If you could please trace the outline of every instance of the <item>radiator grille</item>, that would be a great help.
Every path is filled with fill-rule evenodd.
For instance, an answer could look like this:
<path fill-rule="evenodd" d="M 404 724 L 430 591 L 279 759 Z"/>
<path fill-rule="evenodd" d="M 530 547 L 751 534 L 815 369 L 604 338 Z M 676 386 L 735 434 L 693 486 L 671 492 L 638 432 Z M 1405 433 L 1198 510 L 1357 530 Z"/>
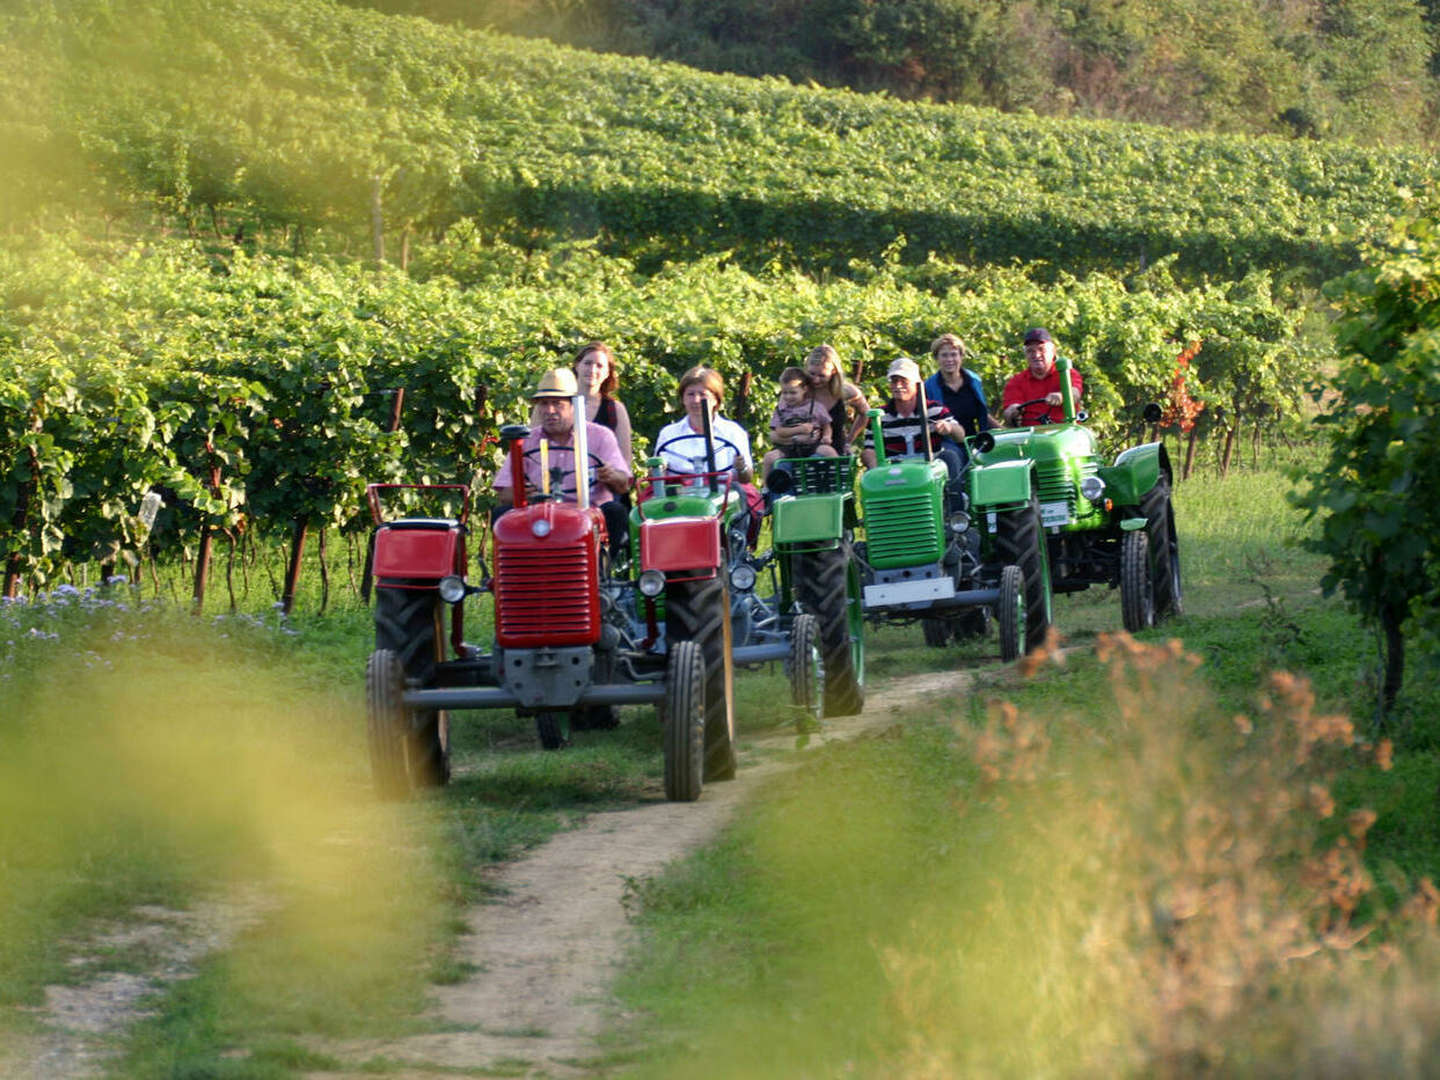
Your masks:
<path fill-rule="evenodd" d="M 930 498 L 916 498 L 912 493 L 908 498 L 890 499 L 867 499 L 865 508 L 867 553 L 871 562 L 894 559 L 912 561 L 916 556 L 928 557 L 939 548 L 939 523 Z"/>
<path fill-rule="evenodd" d="M 497 634 L 502 644 L 517 646 L 576 644 L 593 642 L 599 634 L 598 584 L 592 579 L 595 562 L 584 543 L 561 548 L 501 548 L 497 553 L 495 588 L 497 607 Z"/>

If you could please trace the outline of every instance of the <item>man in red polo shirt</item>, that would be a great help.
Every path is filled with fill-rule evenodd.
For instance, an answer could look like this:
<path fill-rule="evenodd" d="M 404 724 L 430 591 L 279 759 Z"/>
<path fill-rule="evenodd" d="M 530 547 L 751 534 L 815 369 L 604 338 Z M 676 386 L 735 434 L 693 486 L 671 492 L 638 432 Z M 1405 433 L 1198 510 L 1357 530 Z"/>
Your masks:
<path fill-rule="evenodd" d="M 1042 422 L 1057 422 L 1062 418 L 1061 407 L 1063 403 L 1059 373 L 1055 364 L 1056 347 L 1047 329 L 1037 327 L 1027 331 L 1023 341 L 1028 368 L 1011 377 L 1005 384 L 1002 399 L 1002 416 L 1008 426 L 1021 426 Z M 1077 369 L 1070 370 L 1073 403 L 1078 408 L 1084 382 Z M 1021 403 L 1037 402 L 1028 406 L 1021 412 Z"/>

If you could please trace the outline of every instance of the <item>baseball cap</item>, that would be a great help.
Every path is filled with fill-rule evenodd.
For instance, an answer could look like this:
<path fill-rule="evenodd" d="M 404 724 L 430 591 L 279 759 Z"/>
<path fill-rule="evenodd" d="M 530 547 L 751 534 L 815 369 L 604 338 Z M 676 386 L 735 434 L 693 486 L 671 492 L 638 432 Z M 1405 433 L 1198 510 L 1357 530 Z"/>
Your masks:
<path fill-rule="evenodd" d="M 532 400 L 548 398 L 572 398 L 578 393 L 577 381 L 572 371 L 564 368 L 555 368 L 545 373 L 530 396 Z"/>
<path fill-rule="evenodd" d="M 898 376 L 904 376 L 909 380 L 917 383 L 921 381 L 921 375 L 920 368 L 914 360 L 902 357 L 891 362 L 887 374 L 887 378 Z"/>
<path fill-rule="evenodd" d="M 1024 337 L 1024 343 L 1027 344 L 1034 342 L 1050 342 L 1053 340 L 1048 330 L 1040 327 L 1035 327 L 1027 331 Z"/>

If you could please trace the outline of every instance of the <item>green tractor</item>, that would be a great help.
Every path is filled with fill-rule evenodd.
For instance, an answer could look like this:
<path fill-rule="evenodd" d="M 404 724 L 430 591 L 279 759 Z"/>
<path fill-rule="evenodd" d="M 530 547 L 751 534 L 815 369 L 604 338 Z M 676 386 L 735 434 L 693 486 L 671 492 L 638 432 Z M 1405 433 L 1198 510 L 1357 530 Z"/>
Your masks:
<path fill-rule="evenodd" d="M 1110 466 L 1103 463 L 1094 434 L 1082 424 L 1087 415 L 1075 409 L 1069 374 L 1071 361 L 1058 356 L 1063 415 L 1042 415 L 1040 423 L 995 434 L 988 431 L 972 440 L 976 462 L 982 469 L 1024 463 L 1037 476 L 1040 519 L 1046 534 L 1052 588 L 1055 593 L 1071 593 L 1098 584 L 1120 589 L 1124 629 L 1134 632 L 1151 627 L 1162 618 L 1184 614 L 1178 542 L 1171 499 L 1173 473 L 1163 442 L 1146 443 L 1123 450 Z M 1159 407 L 1151 404 L 1144 413 L 1147 423 L 1159 420 Z"/>
<path fill-rule="evenodd" d="M 926 432 L 924 458 L 887 459 L 878 410 L 870 413 L 878 464 L 864 473 L 859 483 L 865 541 L 856 545 L 856 561 L 863 584 L 863 614 L 869 620 L 896 623 L 920 622 L 927 644 L 940 648 L 950 641 L 988 634 L 992 618 L 998 626 L 1001 658 L 1008 662 L 1043 643 L 1052 619 L 1050 579 L 1033 465 L 1021 459 L 969 466 L 962 492 L 948 483 L 948 467 L 935 451 Z"/>
<path fill-rule="evenodd" d="M 817 625 L 823 672 L 818 682 L 823 691 L 820 714 L 829 717 L 860 713 L 864 703 L 864 662 L 863 617 L 860 577 L 850 549 L 855 519 L 852 457 L 790 457 L 777 462 L 767 478 L 773 547 L 760 561 L 779 568 L 779 578 L 768 606 L 773 611 L 778 627 L 786 628 L 798 619 L 813 618 Z M 749 646 L 736 647 L 737 664 L 746 656 Z M 793 660 L 789 665 L 793 685 L 796 673 Z"/>

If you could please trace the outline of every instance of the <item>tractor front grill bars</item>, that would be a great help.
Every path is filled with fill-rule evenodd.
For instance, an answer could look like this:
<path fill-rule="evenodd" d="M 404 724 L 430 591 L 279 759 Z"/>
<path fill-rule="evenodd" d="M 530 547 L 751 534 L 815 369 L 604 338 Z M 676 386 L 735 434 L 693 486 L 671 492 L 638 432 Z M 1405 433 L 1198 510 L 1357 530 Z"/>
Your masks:
<path fill-rule="evenodd" d="M 597 640 L 601 624 L 597 582 L 592 581 L 595 563 L 585 542 L 564 547 L 502 547 L 497 551 L 494 589 L 497 606 L 497 636 L 504 647 L 529 647 L 589 644 Z"/>

